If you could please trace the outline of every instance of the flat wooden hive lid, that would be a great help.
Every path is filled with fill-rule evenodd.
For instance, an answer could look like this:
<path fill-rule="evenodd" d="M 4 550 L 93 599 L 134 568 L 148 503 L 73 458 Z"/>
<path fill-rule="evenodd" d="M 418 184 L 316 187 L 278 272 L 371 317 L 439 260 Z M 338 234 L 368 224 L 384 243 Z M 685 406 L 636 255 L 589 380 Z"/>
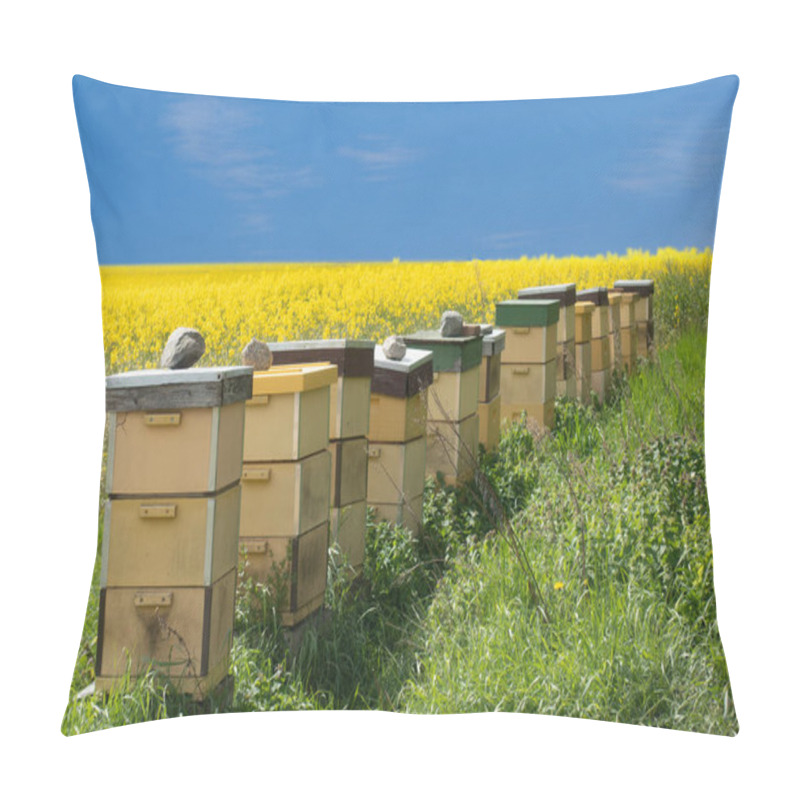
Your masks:
<path fill-rule="evenodd" d="M 433 378 L 433 353 L 427 350 L 408 348 L 402 360 L 394 360 L 386 358 L 382 346 L 378 345 L 375 348 L 375 365 L 372 381 L 372 393 L 399 397 L 410 397 L 419 393 L 431 385 Z"/>
<path fill-rule="evenodd" d="M 407 345 L 412 345 L 416 348 L 430 351 L 433 355 L 433 370 L 437 372 L 462 372 L 479 365 L 482 357 L 482 345 L 480 336 L 460 337 L 442 337 L 438 329 L 416 332 L 403 338 Z"/>
<path fill-rule="evenodd" d="M 273 356 L 273 364 L 281 365 L 288 364 L 327 362 L 336 366 L 339 374 L 348 377 L 368 377 L 372 375 L 374 363 L 374 353 L 375 343 L 369 340 L 349 339 L 331 339 L 327 340 L 304 340 L 267 343 Z"/>
<path fill-rule="evenodd" d="M 562 307 L 566 307 L 574 305 L 576 301 L 576 283 L 567 283 L 534 287 L 530 287 L 519 290 L 518 295 L 518 299 L 558 299 Z"/>
<path fill-rule="evenodd" d="M 184 369 L 157 369 L 133 371 L 111 375 L 106 377 L 106 409 L 110 412 L 141 411 L 220 406 L 247 400 L 253 395 L 253 369 L 247 366 L 227 366 L 223 367 L 195 367 Z"/>
<path fill-rule="evenodd" d="M 487 333 L 482 336 L 482 356 L 490 356 L 497 355 L 505 349 L 506 337 L 506 330 L 499 328 L 493 328 L 492 332 Z"/>
<path fill-rule="evenodd" d="M 606 306 L 609 304 L 608 297 L 608 290 L 604 287 L 596 287 L 579 291 L 576 296 L 578 300 L 586 301 L 594 303 L 595 305 Z"/>
<path fill-rule="evenodd" d="M 545 299 L 522 299 L 501 301 L 496 304 L 496 324 L 508 327 L 545 327 L 558 323 L 560 304 L 559 300 Z"/>
<path fill-rule="evenodd" d="M 274 366 L 268 370 L 255 372 L 253 376 L 253 396 L 294 393 L 308 391 L 330 385 L 336 382 L 338 375 L 337 366 L 326 363 L 308 363 Z"/>
<path fill-rule="evenodd" d="M 627 280 L 619 280 L 615 281 L 614 288 L 623 292 L 631 292 L 640 296 L 645 297 L 651 296 L 654 292 L 654 280 L 650 279 Z"/>

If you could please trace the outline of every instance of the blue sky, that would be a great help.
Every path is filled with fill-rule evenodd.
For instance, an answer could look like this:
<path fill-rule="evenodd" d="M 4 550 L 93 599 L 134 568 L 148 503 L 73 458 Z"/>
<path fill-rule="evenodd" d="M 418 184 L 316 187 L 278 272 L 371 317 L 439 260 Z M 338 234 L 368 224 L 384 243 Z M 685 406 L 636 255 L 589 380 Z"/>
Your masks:
<path fill-rule="evenodd" d="M 516 258 L 522 255 L 590 255 L 641 248 L 712 246 L 731 111 L 739 79 L 729 76 L 674 89 L 596 98 L 460 103 L 308 103 L 215 97 L 131 89 L 76 76 L 72 84 L 91 193 L 92 215 L 100 264 L 421 260 Z"/>

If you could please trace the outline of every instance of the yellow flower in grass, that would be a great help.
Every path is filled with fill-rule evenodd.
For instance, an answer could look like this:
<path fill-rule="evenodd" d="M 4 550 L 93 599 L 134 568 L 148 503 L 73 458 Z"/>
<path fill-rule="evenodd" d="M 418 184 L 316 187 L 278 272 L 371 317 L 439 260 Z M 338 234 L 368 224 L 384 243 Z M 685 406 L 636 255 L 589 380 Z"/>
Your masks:
<path fill-rule="evenodd" d="M 558 591 L 563 589 L 565 585 L 563 582 L 558 581 L 554 583 L 554 589 Z"/>

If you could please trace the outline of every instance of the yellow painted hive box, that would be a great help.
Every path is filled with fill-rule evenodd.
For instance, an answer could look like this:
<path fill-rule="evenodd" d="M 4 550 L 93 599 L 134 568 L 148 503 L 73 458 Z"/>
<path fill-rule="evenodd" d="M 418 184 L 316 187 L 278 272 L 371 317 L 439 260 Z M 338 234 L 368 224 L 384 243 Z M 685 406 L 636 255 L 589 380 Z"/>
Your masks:
<path fill-rule="evenodd" d="M 354 502 L 364 500 L 367 496 L 368 444 L 366 437 L 358 437 L 350 439 L 333 441 L 328 447 L 331 454 L 331 507 L 337 507 L 345 506 Z"/>
<path fill-rule="evenodd" d="M 546 327 L 506 327 L 506 346 L 501 355 L 502 364 L 511 363 L 538 364 L 548 362 L 554 359 L 557 353 L 557 325 L 553 324 Z"/>
<path fill-rule="evenodd" d="M 368 476 L 367 499 L 370 505 L 382 503 L 401 503 L 404 497 L 414 497 L 422 493 L 424 489 L 427 439 L 425 435 L 406 443 L 370 443 L 368 451 Z"/>
<path fill-rule="evenodd" d="M 355 570 L 359 572 L 364 562 L 365 550 L 366 524 L 366 514 L 367 504 L 364 499 L 345 506 L 332 509 L 331 514 L 329 544 L 337 546 L 346 564 Z"/>
<path fill-rule="evenodd" d="M 119 498 L 108 500 L 105 506 L 100 585 L 120 587 L 183 586 L 209 586 L 236 565 L 239 533 L 240 486 L 237 484 L 214 496 L 177 496 L 153 498 Z"/>
<path fill-rule="evenodd" d="M 521 404 L 543 404 L 555 398 L 556 390 L 557 360 L 553 359 L 546 364 L 503 364 L 501 375 L 501 397 L 504 404 L 516 405 Z"/>
<path fill-rule="evenodd" d="M 368 435 L 371 385 L 374 367 L 374 342 L 358 339 L 331 339 L 326 340 L 310 340 L 268 343 L 273 356 L 273 364 L 282 365 L 304 363 L 329 363 L 336 366 L 338 376 L 331 387 L 330 402 L 329 439 L 350 438 Z"/>
<path fill-rule="evenodd" d="M 567 379 L 556 381 L 556 396 L 565 397 L 569 399 L 576 399 L 577 395 L 577 381 L 576 376 L 573 372 Z"/>
<path fill-rule="evenodd" d="M 153 587 L 149 588 L 113 587 L 100 589 L 96 669 L 96 690 L 107 691 L 113 688 L 125 674 L 130 661 L 130 675 L 137 676 L 151 668 L 169 679 L 179 690 L 201 697 L 227 675 L 233 632 L 236 580 L 235 567 L 208 587 Z"/>
<path fill-rule="evenodd" d="M 433 381 L 428 391 L 428 419 L 443 420 L 460 420 L 477 413 L 480 370 L 479 365 L 462 372 L 434 372 Z"/>
<path fill-rule="evenodd" d="M 526 426 L 535 433 L 540 433 L 552 429 L 554 423 L 555 401 L 551 400 L 542 404 L 517 404 L 501 403 L 501 426 L 507 423 L 517 423 L 522 417 L 524 413 L 526 417 Z"/>
<path fill-rule="evenodd" d="M 559 300 L 560 307 L 557 334 L 558 342 L 566 342 L 575 339 L 575 323 L 576 283 L 567 283 L 524 288 L 518 292 L 518 299 L 544 299 Z"/>
<path fill-rule="evenodd" d="M 245 577 L 273 587 L 277 593 L 277 601 L 283 626 L 293 627 L 322 606 L 327 580 L 328 554 L 328 519 L 323 523 L 298 536 L 250 537 L 240 539 L 242 566 Z"/>
<path fill-rule="evenodd" d="M 604 370 L 610 367 L 611 363 L 611 349 L 609 337 L 605 337 L 600 339 L 592 339 L 591 344 L 591 351 L 592 367 L 593 371 Z"/>
<path fill-rule="evenodd" d="M 585 301 L 575 303 L 576 324 L 575 325 L 575 340 L 576 344 L 583 344 L 589 342 L 592 337 L 592 318 L 595 304 Z"/>
<path fill-rule="evenodd" d="M 492 451 L 498 446 L 500 438 L 501 420 L 501 397 L 499 393 L 490 401 L 485 403 L 480 403 L 478 412 L 479 420 L 479 441 L 487 451 Z"/>
<path fill-rule="evenodd" d="M 253 398 L 246 403 L 243 460 L 247 462 L 297 460 L 326 448 L 329 442 L 330 389 L 337 376 L 336 367 L 326 364 L 309 364 L 305 365 L 273 366 L 268 370 L 255 373 L 253 383 Z"/>
<path fill-rule="evenodd" d="M 479 422 L 477 413 L 458 422 L 429 420 L 426 447 L 426 474 L 435 478 L 440 472 L 446 483 L 450 485 L 466 482 L 473 476 L 477 461 L 479 434 Z"/>
<path fill-rule="evenodd" d="M 389 359 L 385 354 L 381 345 L 375 347 L 370 416 L 369 439 L 375 442 L 404 442 L 423 436 L 426 430 L 428 389 L 433 380 L 433 353 L 428 350 L 407 347 L 402 360 Z"/>
<path fill-rule="evenodd" d="M 297 536 L 327 521 L 330 504 L 331 474 L 331 457 L 327 449 L 298 461 L 276 462 L 254 462 L 245 464 L 242 475 L 240 526 L 240 537 L 287 536 Z"/>
<path fill-rule="evenodd" d="M 234 484 L 240 477 L 245 402 L 252 394 L 253 374 L 250 367 L 222 367 L 175 370 L 145 370 L 108 376 L 106 380 L 106 405 L 108 413 L 108 446 L 106 490 L 109 495 L 147 495 L 215 492 Z"/>

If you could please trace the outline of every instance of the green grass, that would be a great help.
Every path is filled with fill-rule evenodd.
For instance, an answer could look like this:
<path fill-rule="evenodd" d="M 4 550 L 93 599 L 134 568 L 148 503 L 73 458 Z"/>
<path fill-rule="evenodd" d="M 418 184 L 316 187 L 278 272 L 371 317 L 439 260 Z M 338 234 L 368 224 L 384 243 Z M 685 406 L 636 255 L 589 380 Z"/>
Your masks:
<path fill-rule="evenodd" d="M 326 623 L 308 632 L 295 658 L 288 651 L 275 610 L 275 590 L 250 584 L 239 586 L 231 669 L 236 684 L 232 702 L 222 708 L 214 697 L 204 704 L 193 703 L 150 674 L 131 681 L 106 698 L 75 699 L 75 694 L 93 680 L 97 617 L 97 568 L 62 731 L 69 734 L 151 719 L 206 712 L 293 709 L 366 708 L 431 713 L 496 710 L 565 715 L 733 735 L 738 729 L 715 613 L 712 556 L 703 451 L 703 385 L 708 281 L 668 275 L 655 298 L 660 345 L 656 364 L 643 364 L 634 379 L 619 378 L 602 409 L 558 401 L 554 433 L 537 442 L 522 425 L 506 429 L 497 453 L 481 455 L 481 477 L 458 491 L 426 483 L 423 535 L 418 541 L 391 525 L 368 521 L 366 558 L 361 577 L 352 583 L 346 567 L 329 566 Z"/>

